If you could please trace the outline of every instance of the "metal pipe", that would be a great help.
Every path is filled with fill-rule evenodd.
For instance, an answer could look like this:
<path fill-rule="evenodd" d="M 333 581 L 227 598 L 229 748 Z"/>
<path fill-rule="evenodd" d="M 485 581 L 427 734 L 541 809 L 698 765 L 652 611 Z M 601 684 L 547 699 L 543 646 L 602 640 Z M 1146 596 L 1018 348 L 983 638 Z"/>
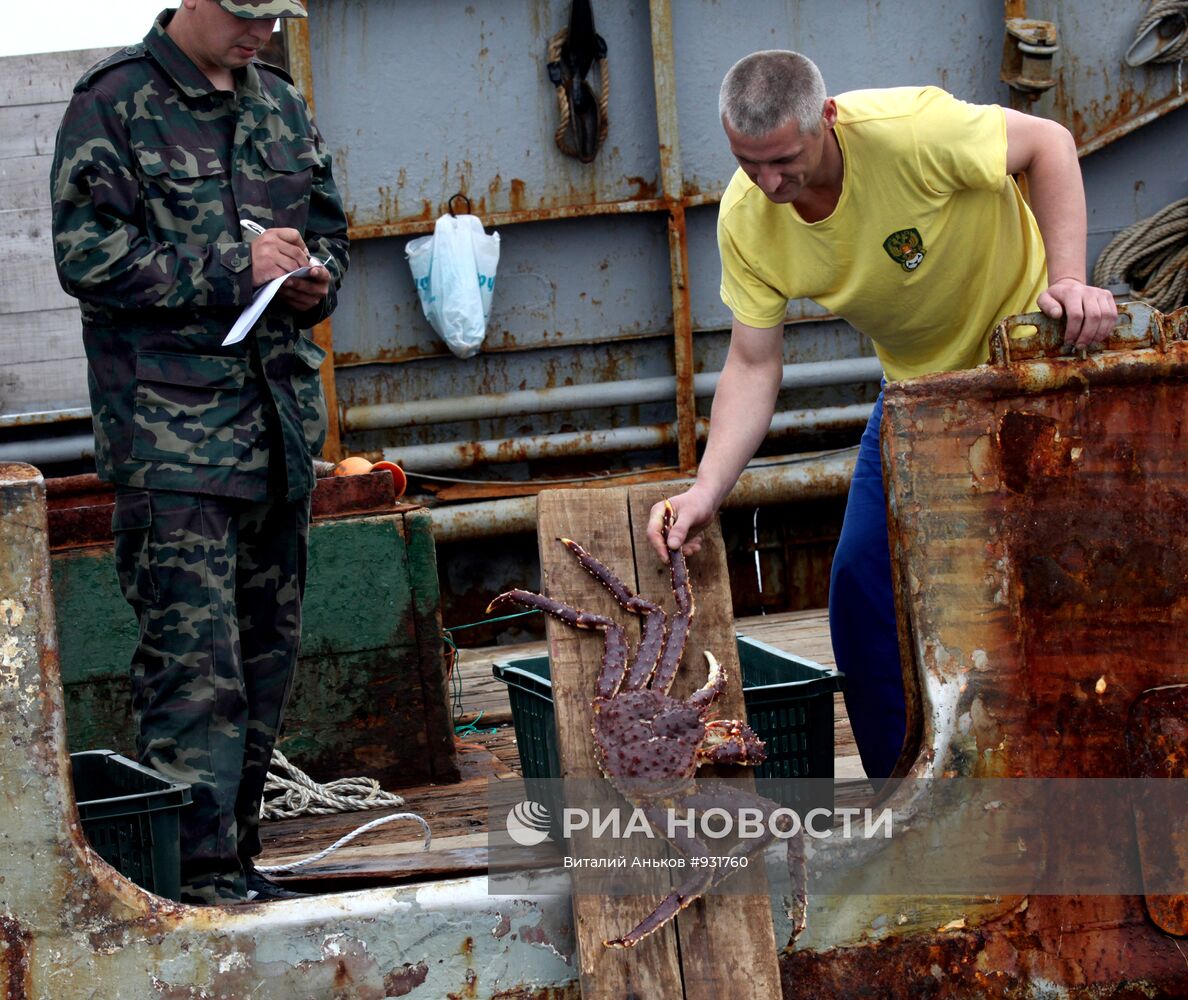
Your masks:
<path fill-rule="evenodd" d="M 17 427 L 46 425 L 78 420 L 90 420 L 93 411 L 88 406 L 76 408 L 19 413 L 0 414 L 0 427 Z"/>
<path fill-rule="evenodd" d="M 760 506 L 831 497 L 841 497 L 846 494 L 856 458 L 856 449 L 848 449 L 843 452 L 818 456 L 809 455 L 763 460 L 772 464 L 753 467 L 744 472 L 724 503 L 725 508 Z M 536 496 L 528 496 L 431 508 L 436 542 L 441 543 L 536 531 Z M 690 480 L 676 480 L 670 484 L 674 493 L 689 485 Z"/>
<path fill-rule="evenodd" d="M 653 425 L 476 441 L 450 442 L 387 448 L 383 450 L 384 457 L 413 472 L 425 472 L 465 468 L 480 464 L 515 462 L 562 456 L 584 455 L 662 447 L 673 443 L 676 438 L 676 426 L 673 422 Z M 769 436 L 775 437 L 802 432 L 855 428 L 863 426 L 869 417 L 873 404 L 853 405 L 781 412 L 772 421 Z M 709 419 L 699 417 L 695 426 L 697 438 L 704 441 L 708 435 Z"/>
<path fill-rule="evenodd" d="M 75 461 L 94 457 L 95 451 L 93 435 L 88 433 L 84 435 L 12 441 L 0 443 L 0 462 L 23 462 L 36 466 L 42 464 Z"/>
<path fill-rule="evenodd" d="M 648 378 L 481 395 L 354 406 L 346 408 L 341 423 L 347 432 L 396 428 L 501 417 L 519 417 L 527 414 L 658 402 L 672 400 L 677 386 L 674 375 Z M 797 363 L 783 366 L 781 389 L 811 388 L 879 381 L 883 369 L 877 358 L 864 357 L 829 361 Z M 721 372 L 708 372 L 694 376 L 693 386 L 696 397 L 710 396 L 715 392 Z"/>
<path fill-rule="evenodd" d="M 673 356 L 676 382 L 674 396 L 679 467 L 686 473 L 695 472 L 697 461 L 696 432 L 697 419 L 694 374 L 693 325 L 688 275 L 688 237 L 685 207 L 681 202 L 684 186 L 680 148 L 675 53 L 670 0 L 649 0 L 654 93 L 656 108 L 662 190 L 668 207 L 668 235 L 673 328 Z"/>

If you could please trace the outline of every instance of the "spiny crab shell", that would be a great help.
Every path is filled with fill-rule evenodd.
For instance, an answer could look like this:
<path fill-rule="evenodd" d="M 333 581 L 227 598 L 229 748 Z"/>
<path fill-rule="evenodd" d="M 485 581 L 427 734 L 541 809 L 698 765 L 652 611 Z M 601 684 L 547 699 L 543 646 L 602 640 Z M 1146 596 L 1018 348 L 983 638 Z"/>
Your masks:
<path fill-rule="evenodd" d="M 604 649 L 593 701 L 594 756 L 601 771 L 628 800 L 649 810 L 661 803 L 671 806 L 708 798 L 697 790 L 695 774 L 701 763 L 756 765 L 766 760 L 765 745 L 744 721 L 709 719 L 715 703 L 725 688 L 726 676 L 715 658 L 707 651 L 708 676 L 705 684 L 684 700 L 669 694 L 680 666 L 695 607 L 684 556 L 679 550 L 670 552 L 670 576 L 676 611 L 671 617 L 658 605 L 629 590 L 613 572 L 573 540 L 560 538 L 582 567 L 612 594 L 620 606 L 643 620 L 642 634 L 632 657 L 624 626 L 611 617 L 587 612 L 540 594 L 515 589 L 497 596 L 488 607 L 488 613 L 512 604 L 539 610 L 573 627 L 603 632 Z M 628 934 L 604 944 L 628 948 L 655 931 L 728 874 L 730 868 L 693 867 L 691 875 Z M 750 793 L 733 790 L 720 793 L 727 804 L 775 805 Z M 703 857 L 710 852 L 696 838 L 673 845 L 688 856 Z M 672 507 L 666 504 L 662 532 L 666 541 L 673 521 Z M 747 855 L 763 849 L 770 836 L 749 845 Z"/>

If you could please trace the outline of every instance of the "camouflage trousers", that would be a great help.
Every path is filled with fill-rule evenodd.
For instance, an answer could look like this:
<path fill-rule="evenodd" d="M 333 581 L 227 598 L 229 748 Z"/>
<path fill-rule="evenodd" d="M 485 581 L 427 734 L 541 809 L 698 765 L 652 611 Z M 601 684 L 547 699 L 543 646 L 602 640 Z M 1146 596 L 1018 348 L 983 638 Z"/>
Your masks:
<path fill-rule="evenodd" d="M 183 901 L 204 902 L 246 898 L 245 867 L 260 850 L 259 813 L 268 766 L 291 688 L 299 642 L 309 523 L 309 500 L 252 502 L 204 495 L 120 489 L 113 521 L 117 570 L 124 595 L 137 614 L 140 634 L 131 669 L 138 760 L 171 779 L 191 782 L 192 802 L 181 814 L 181 884 Z"/>

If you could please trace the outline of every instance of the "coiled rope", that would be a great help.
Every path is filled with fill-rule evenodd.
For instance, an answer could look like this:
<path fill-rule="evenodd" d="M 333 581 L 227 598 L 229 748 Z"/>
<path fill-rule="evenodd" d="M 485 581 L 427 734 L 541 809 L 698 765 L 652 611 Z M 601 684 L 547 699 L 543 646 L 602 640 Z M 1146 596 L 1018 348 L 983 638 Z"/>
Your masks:
<path fill-rule="evenodd" d="M 320 785 L 292 763 L 278 750 L 274 749 L 264 790 L 266 796 L 261 812 L 263 819 L 278 819 L 293 818 L 305 815 L 323 815 L 405 805 L 405 800 L 397 794 L 383 791 L 375 779 L 363 777 L 343 778 Z M 282 794 L 267 799 L 269 792 Z"/>
<path fill-rule="evenodd" d="M 1188 303 L 1188 197 L 1172 203 L 1148 218 L 1139 221 L 1118 233 L 1100 254 L 1094 268 L 1094 283 L 1103 286 L 1123 281 L 1130 285 L 1136 297 L 1163 312 L 1169 312 Z"/>
<path fill-rule="evenodd" d="M 554 137 L 558 148 L 567 155 L 577 158 L 581 155 L 572 129 L 571 114 L 564 81 L 555 85 L 560 121 Z M 598 69 L 600 87 L 598 100 L 599 116 L 599 128 L 597 148 L 601 148 L 608 134 L 609 122 L 609 67 L 607 57 L 603 56 L 593 61 Z M 562 54 L 562 49 L 568 37 L 568 27 L 560 29 L 551 39 L 548 48 L 549 63 L 560 63 Z"/>
<path fill-rule="evenodd" d="M 338 813 L 400 806 L 405 804 L 404 798 L 394 793 L 383 791 L 375 779 L 363 777 L 342 778 L 320 785 L 292 763 L 278 750 L 274 749 L 265 786 L 265 797 L 260 816 L 265 819 L 293 818 L 305 815 L 328 815 Z M 267 866 L 257 864 L 257 870 L 266 873 L 290 871 L 319 861 L 368 831 L 398 820 L 411 820 L 420 824 L 424 832 L 423 849 L 429 849 L 432 837 L 427 821 L 415 813 L 403 812 L 377 818 L 359 827 L 318 853 L 289 863 Z M 281 793 L 268 799 L 270 793 Z"/>
<path fill-rule="evenodd" d="M 1135 43 L 1127 54 L 1127 61 L 1131 66 L 1141 65 L 1147 62 L 1164 63 L 1178 62 L 1188 57 L 1188 0 L 1154 0 L 1138 25 L 1135 35 Z M 1175 29 L 1178 20 L 1179 36 L 1165 48 L 1134 62 L 1131 55 L 1141 39 L 1149 32 L 1157 29 L 1157 25 L 1167 19 L 1169 28 Z M 1165 38 L 1173 38 L 1169 33 Z"/>

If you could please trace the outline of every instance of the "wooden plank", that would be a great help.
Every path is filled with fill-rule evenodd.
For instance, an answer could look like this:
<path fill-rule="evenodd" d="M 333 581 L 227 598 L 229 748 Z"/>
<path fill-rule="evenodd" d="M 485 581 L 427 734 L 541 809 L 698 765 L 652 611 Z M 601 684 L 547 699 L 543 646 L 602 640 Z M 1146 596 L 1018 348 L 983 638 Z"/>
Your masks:
<path fill-rule="evenodd" d="M 47 154 L 0 159 L 0 210 L 5 211 L 40 207 L 48 210 L 51 202 L 50 185 L 50 173 L 53 155 Z"/>
<path fill-rule="evenodd" d="M 60 359 L 85 358 L 82 336 L 81 314 L 77 306 L 59 309 L 11 314 L 0 314 L 0 342 L 4 351 L 4 366 Z M 85 379 L 83 385 L 85 398 Z"/>
<path fill-rule="evenodd" d="M 822 608 L 780 613 L 741 619 L 736 623 L 737 630 L 741 633 L 830 668 L 836 667 L 830 639 L 827 610 Z"/>
<path fill-rule="evenodd" d="M 579 541 L 631 586 L 636 580 L 625 489 L 608 490 L 561 490 L 544 492 L 538 499 L 538 531 L 544 593 L 589 611 L 621 618 L 625 615 L 604 588 L 578 567 L 569 552 L 554 540 L 562 535 Z M 602 942 L 628 931 L 653 909 L 655 898 L 575 896 L 573 900 L 581 987 L 585 999 L 625 1000 L 631 996 L 659 1000 L 683 999 L 674 926 L 664 927 L 629 951 L 605 948 Z M 600 773 L 594 760 L 591 736 L 591 702 L 602 654 L 601 634 L 579 632 L 551 619 L 547 621 L 560 759 L 565 778 L 594 780 Z"/>
<path fill-rule="evenodd" d="M 717 1000 L 726 990 L 737 1000 L 768 1000 L 781 992 L 769 893 L 749 895 L 706 895 L 692 904 L 677 919 L 686 1000 Z M 701 551 L 687 561 L 696 610 L 682 666 L 671 691 L 675 697 L 686 697 L 706 682 L 706 668 L 702 650 L 712 651 L 726 673 L 726 688 L 713 708 L 715 718 L 746 720 L 724 541 L 716 521 L 703 535 Z M 669 568 L 658 559 L 645 535 L 652 506 L 663 498 L 671 487 L 648 484 L 629 488 L 629 508 L 641 595 L 671 608 L 672 594 Z M 740 767 L 714 767 L 712 774 L 754 789 L 752 771 Z"/>
<path fill-rule="evenodd" d="M 496 660 L 503 661 L 527 656 L 544 655 L 548 652 L 544 641 L 506 646 L 459 650 L 454 667 L 461 686 L 462 708 L 458 723 L 464 724 L 473 722 L 482 727 L 511 722 L 511 708 L 507 685 L 493 676 L 492 665 Z"/>
<path fill-rule="evenodd" d="M 14 55 L 0 58 L 0 107 L 31 105 L 68 101 L 76 82 L 86 70 L 114 50 L 105 47 L 57 52 Z"/>
<path fill-rule="evenodd" d="M 51 211 L 48 199 L 48 181 L 44 204 L 0 210 L 0 244 L 8 254 L 52 258 L 53 250 L 51 223 Z M 21 158 L 41 161 L 44 157 Z"/>
<path fill-rule="evenodd" d="M 261 865 L 284 864 L 312 855 L 372 820 L 398 812 L 414 812 L 424 817 L 434 835 L 429 851 L 423 850 L 421 826 L 411 821 L 398 820 L 369 831 L 331 855 L 292 874 L 293 878 L 377 883 L 448 874 L 457 875 L 487 871 L 486 801 L 488 780 L 515 777 L 495 754 L 479 744 L 467 743 L 457 748 L 462 781 L 451 785 L 426 784 L 399 790 L 406 804 L 386 809 L 265 821 L 260 829 L 265 850 Z M 342 886 L 326 886 L 326 892 Z"/>
<path fill-rule="evenodd" d="M 0 314 L 12 314 L 77 307 L 77 300 L 66 294 L 59 282 L 50 250 L 47 244 L 46 253 L 33 257 L 22 254 L 16 254 L 0 246 L 0 274 L 4 274 L 4 279 L 0 284 Z"/>
<path fill-rule="evenodd" d="M 0 107 L 0 160 L 16 157 L 36 156 L 53 153 L 57 130 L 66 109 L 66 101 L 11 107 Z"/>
<path fill-rule="evenodd" d="M 36 412 L 49 409 L 73 408 L 88 405 L 85 358 L 76 357 L 0 365 L 0 412 L 9 413 Z"/>

